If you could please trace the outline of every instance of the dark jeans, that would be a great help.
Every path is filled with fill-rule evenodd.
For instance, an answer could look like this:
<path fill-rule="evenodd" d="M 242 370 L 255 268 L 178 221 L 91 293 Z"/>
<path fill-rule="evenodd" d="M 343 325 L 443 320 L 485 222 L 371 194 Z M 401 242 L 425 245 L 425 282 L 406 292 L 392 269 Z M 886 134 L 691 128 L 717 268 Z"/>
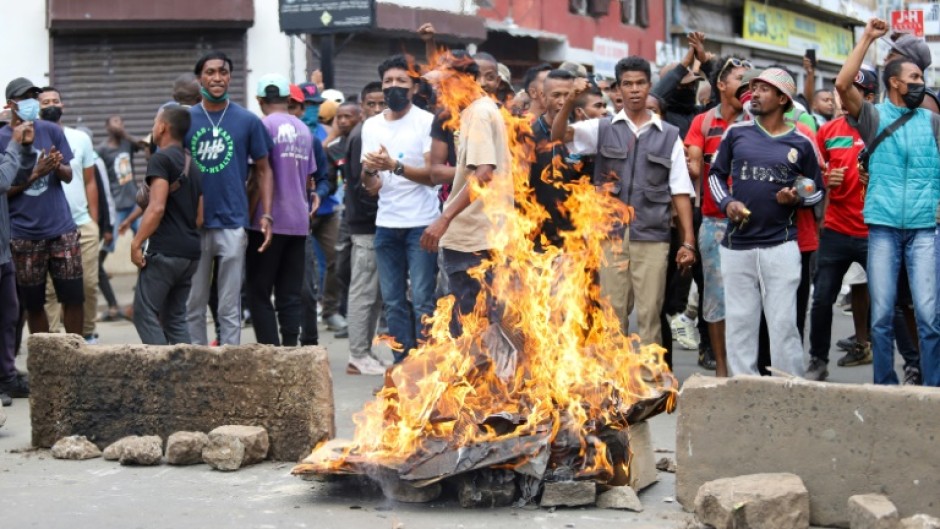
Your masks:
<path fill-rule="evenodd" d="M 118 306 L 117 300 L 109 279 L 108 275 L 103 266 L 105 260 L 109 254 L 106 250 L 99 250 L 98 270 L 99 288 L 107 303 L 109 308 L 114 308 Z"/>
<path fill-rule="evenodd" d="M 141 269 L 135 289 L 133 322 L 143 344 L 162 345 L 182 343 L 190 343 L 191 339 L 187 324 L 187 301 L 189 296 L 193 277 L 200 261 L 157 254 L 146 254 L 146 266 Z"/>
<path fill-rule="evenodd" d="M 351 236 L 347 220 L 344 215 L 341 221 L 340 225 L 338 238 L 336 246 L 337 250 L 336 265 L 336 278 L 339 291 L 339 313 L 346 316 L 347 311 L 349 288 L 351 283 L 352 265 L 351 257 L 352 251 L 352 245 Z"/>
<path fill-rule="evenodd" d="M 853 262 L 861 264 L 863 268 L 867 266 L 868 250 L 868 238 L 854 237 L 842 234 L 829 229 L 823 229 L 820 235 L 820 245 L 817 255 L 813 297 L 811 310 L 810 355 L 828 363 L 831 344 L 832 310 L 841 288 L 843 278 Z"/>
<path fill-rule="evenodd" d="M 450 328 L 452 336 L 457 337 L 462 333 L 462 325 L 460 321 L 460 316 L 469 314 L 474 311 L 478 297 L 482 288 L 480 282 L 469 275 L 467 271 L 478 266 L 489 256 L 487 251 L 471 253 L 442 249 L 444 271 L 447 276 L 450 292 L 455 298 Z M 492 322 L 494 314 L 491 301 L 487 299 L 487 312 Z M 492 270 L 487 272 L 487 281 L 492 281 Z"/>
<path fill-rule="evenodd" d="M 424 316 L 429 316 L 434 312 L 437 269 L 437 254 L 425 251 L 420 246 L 420 238 L 426 227 L 404 228 L 393 228 L 377 227 L 374 243 L 381 290 L 389 332 L 403 350 L 394 352 L 396 362 L 402 361 L 410 349 L 417 347 L 417 339 L 425 337 L 425 325 L 421 321 Z M 409 283 L 411 298 L 410 304 L 408 297 Z"/>
<path fill-rule="evenodd" d="M 264 239 L 263 234 L 249 229 L 245 266 L 248 304 L 258 343 L 280 346 L 296 346 L 300 332 L 302 309 L 301 294 L 297 287 L 304 281 L 305 236 L 273 235 L 269 247 L 263 252 L 257 252 Z M 275 298 L 275 305 L 271 303 L 272 292 Z M 278 328 L 280 324 L 280 339 Z"/>
<path fill-rule="evenodd" d="M 688 304 L 688 298 L 692 282 L 696 282 L 699 298 L 698 309 L 699 313 L 697 327 L 700 336 L 699 347 L 700 352 L 711 346 L 707 323 L 702 315 L 704 310 L 704 283 L 702 263 L 698 254 L 690 275 L 682 275 L 676 264 L 676 257 L 683 241 L 678 228 L 672 228 L 670 235 L 670 247 L 667 262 L 667 273 L 664 302 L 660 316 L 662 332 L 662 341 L 661 345 L 666 351 L 664 359 L 669 367 L 673 366 L 672 358 L 673 342 L 670 323 L 667 316 L 686 311 Z M 694 209 L 693 214 L 693 232 L 698 235 L 702 217 L 699 209 Z"/>
<path fill-rule="evenodd" d="M 16 289 L 15 272 L 12 260 L 0 265 L 0 381 L 6 381 L 16 376 L 15 362 L 17 338 L 17 325 L 20 315 L 20 311 Z"/>

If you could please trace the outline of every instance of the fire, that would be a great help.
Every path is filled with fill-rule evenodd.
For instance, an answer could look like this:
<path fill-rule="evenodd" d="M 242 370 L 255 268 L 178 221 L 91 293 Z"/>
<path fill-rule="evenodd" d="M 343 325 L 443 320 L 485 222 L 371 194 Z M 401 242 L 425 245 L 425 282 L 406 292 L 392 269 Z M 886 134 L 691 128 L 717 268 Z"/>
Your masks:
<path fill-rule="evenodd" d="M 570 194 L 564 205 L 575 227 L 565 235 L 562 249 L 545 245 L 541 253 L 534 249 L 539 226 L 549 213 L 536 201 L 529 184 L 529 163 L 534 154 L 529 120 L 503 111 L 513 156 L 512 175 L 515 205 L 499 199 L 499 187 L 474 185 L 475 200 L 482 200 L 487 214 L 500 227 L 489 234 L 492 257 L 470 273 L 480 280 L 490 271 L 494 281 L 478 297 L 474 313 L 462 316 L 463 334 L 452 338 L 449 328 L 453 298 L 441 299 L 431 320 L 428 340 L 387 373 L 383 389 L 354 418 L 356 429 L 352 442 L 320 445 L 293 473 L 359 473 L 371 468 L 395 469 L 403 479 L 427 484 L 450 474 L 486 467 L 508 468 L 533 477 L 593 479 L 613 484 L 624 484 L 629 457 L 626 438 L 628 424 L 664 410 L 674 410 L 677 383 L 663 360 L 664 350 L 657 345 L 639 346 L 637 336 L 623 336 L 616 314 L 600 293 L 595 274 L 603 262 L 602 245 L 617 226 L 630 220 L 631 212 L 618 200 L 596 190 L 587 177 L 564 186 Z M 460 111 L 482 94 L 480 87 L 444 66 L 438 66 L 441 102 L 451 115 L 450 126 L 459 127 Z M 486 294 L 498 301 L 502 319 L 496 324 L 490 323 Z M 475 454 L 472 447 L 488 447 Z"/>

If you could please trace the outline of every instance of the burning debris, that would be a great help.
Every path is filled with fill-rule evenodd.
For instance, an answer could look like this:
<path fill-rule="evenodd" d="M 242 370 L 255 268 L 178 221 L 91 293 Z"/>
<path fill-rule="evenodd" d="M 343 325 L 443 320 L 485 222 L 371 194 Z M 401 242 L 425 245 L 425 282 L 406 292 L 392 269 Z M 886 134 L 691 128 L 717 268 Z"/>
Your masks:
<path fill-rule="evenodd" d="M 474 200 L 482 200 L 487 216 L 500 228 L 490 233 L 491 257 L 470 274 L 485 283 L 473 313 L 461 316 L 462 333 L 454 338 L 450 332 L 452 298 L 441 299 L 431 320 L 428 340 L 386 374 L 384 388 L 354 418 L 356 433 L 351 441 L 334 440 L 320 445 L 292 471 L 296 474 L 365 474 L 380 482 L 422 489 L 448 479 L 493 482 L 505 497 L 507 475 L 492 472 L 511 472 L 515 477 L 514 494 L 523 501 L 534 501 L 544 482 L 588 481 L 611 486 L 628 484 L 630 454 L 628 426 L 675 407 L 677 383 L 664 362 L 662 348 L 654 345 L 641 346 L 635 337 L 623 336 L 616 314 L 601 295 L 595 278 L 603 258 L 603 244 L 615 229 L 629 221 L 631 212 L 618 200 L 596 191 L 589 178 L 558 184 L 569 195 L 563 206 L 575 229 L 564 233 L 564 244 L 558 248 L 541 239 L 539 228 L 549 214 L 536 200 L 529 185 L 529 161 L 534 152 L 529 121 L 503 111 L 513 158 L 512 177 L 515 204 L 500 198 L 498 186 L 471 183 Z M 447 57 L 438 66 L 442 102 L 454 118 L 481 94 L 479 86 L 447 68 Z"/>

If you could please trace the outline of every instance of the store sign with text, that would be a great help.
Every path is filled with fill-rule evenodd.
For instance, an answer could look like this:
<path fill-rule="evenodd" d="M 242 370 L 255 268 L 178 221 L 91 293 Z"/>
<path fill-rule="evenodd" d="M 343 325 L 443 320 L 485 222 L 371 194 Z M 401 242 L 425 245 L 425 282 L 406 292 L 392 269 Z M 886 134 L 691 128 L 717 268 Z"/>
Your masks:
<path fill-rule="evenodd" d="M 279 18 L 281 31 L 290 34 L 302 33 L 317 34 L 325 34 L 355 31 L 373 27 L 375 19 L 375 0 L 279 0 Z"/>
<path fill-rule="evenodd" d="M 818 58 L 834 62 L 843 62 L 848 56 L 854 45 L 853 35 L 851 31 L 833 24 L 826 23 L 788 10 L 768 6 L 763 1 L 745 0 L 743 37 L 748 40 L 780 47 L 802 53 L 807 49 L 816 49 Z"/>

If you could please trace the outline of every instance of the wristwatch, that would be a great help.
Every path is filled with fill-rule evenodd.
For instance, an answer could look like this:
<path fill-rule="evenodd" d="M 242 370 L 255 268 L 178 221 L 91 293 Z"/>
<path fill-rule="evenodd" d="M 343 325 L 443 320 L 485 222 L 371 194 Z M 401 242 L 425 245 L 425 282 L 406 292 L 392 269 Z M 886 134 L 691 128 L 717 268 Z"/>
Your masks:
<path fill-rule="evenodd" d="M 405 171 L 405 167 L 404 166 L 400 161 L 396 161 L 395 167 L 394 168 L 393 173 L 400 176 L 404 176 Z"/>

